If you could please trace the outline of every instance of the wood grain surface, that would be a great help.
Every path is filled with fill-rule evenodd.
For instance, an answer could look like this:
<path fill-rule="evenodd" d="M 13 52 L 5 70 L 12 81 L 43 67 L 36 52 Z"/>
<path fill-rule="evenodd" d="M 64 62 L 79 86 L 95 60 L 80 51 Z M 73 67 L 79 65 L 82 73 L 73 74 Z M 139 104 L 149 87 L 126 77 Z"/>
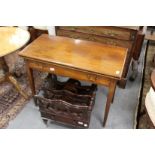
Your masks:
<path fill-rule="evenodd" d="M 19 55 L 29 59 L 34 59 L 39 61 L 53 63 L 71 67 L 75 68 L 89 71 L 115 77 L 121 78 L 124 67 L 125 61 L 126 61 L 127 49 L 125 48 L 108 45 L 106 45 L 99 43 L 88 41 L 81 40 L 77 39 L 73 39 L 65 37 L 60 37 L 48 36 L 47 34 L 43 34 L 19 53 Z"/>

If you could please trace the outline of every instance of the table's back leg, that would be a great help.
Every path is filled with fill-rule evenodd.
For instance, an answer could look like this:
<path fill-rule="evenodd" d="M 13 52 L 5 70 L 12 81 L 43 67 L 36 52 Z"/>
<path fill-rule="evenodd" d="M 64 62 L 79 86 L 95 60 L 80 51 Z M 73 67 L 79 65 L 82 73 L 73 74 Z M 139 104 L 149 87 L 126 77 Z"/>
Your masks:
<path fill-rule="evenodd" d="M 112 104 L 114 102 L 114 97 L 115 97 L 115 90 L 116 90 L 116 85 L 115 85 L 115 89 L 114 89 L 113 96 L 111 101 Z M 117 83 L 116 83 L 117 84 Z"/>
<path fill-rule="evenodd" d="M 116 82 L 118 81 L 111 81 L 109 86 L 109 90 L 107 98 L 105 110 L 104 117 L 103 126 L 105 126 L 108 116 L 111 103 L 113 102 L 115 92 L 116 86 Z"/>

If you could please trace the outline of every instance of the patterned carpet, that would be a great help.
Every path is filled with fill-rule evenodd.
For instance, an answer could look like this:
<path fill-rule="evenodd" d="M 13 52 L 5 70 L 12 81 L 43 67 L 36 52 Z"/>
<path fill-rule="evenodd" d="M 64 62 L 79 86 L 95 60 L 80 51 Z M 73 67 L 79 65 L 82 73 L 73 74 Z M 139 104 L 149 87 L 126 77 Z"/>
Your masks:
<path fill-rule="evenodd" d="M 143 82 L 144 82 L 142 87 L 141 98 L 139 106 L 138 119 L 137 117 L 138 123 L 137 128 L 142 129 L 153 129 L 154 127 L 147 113 L 145 106 L 145 99 L 146 95 L 150 88 L 151 83 L 150 78 L 151 72 L 153 68 L 153 64 L 152 60 L 155 53 L 155 44 L 151 43 L 150 43 L 146 54 L 145 67 L 144 73 L 144 77 Z"/>
<path fill-rule="evenodd" d="M 19 83 L 22 89 L 29 97 L 29 99 L 25 99 L 19 94 L 11 83 L 5 82 L 1 83 L 0 86 L 0 128 L 4 128 L 8 126 L 9 121 L 16 117 L 16 116 L 22 109 L 26 104 L 31 97 L 31 93 L 28 81 L 25 67 L 23 59 L 18 57 L 17 53 L 14 54 L 7 58 L 7 62 L 9 67 L 9 70 L 15 74 L 18 78 L 16 76 L 16 79 Z M 36 87 L 39 91 L 39 89 L 42 83 L 44 76 L 40 73 L 36 71 L 34 71 L 34 77 L 38 77 L 36 78 L 35 79 L 36 83 Z M 4 76 L 4 74 L 2 68 L 0 68 L 0 77 Z M 15 62 L 17 63 L 14 63 Z"/>

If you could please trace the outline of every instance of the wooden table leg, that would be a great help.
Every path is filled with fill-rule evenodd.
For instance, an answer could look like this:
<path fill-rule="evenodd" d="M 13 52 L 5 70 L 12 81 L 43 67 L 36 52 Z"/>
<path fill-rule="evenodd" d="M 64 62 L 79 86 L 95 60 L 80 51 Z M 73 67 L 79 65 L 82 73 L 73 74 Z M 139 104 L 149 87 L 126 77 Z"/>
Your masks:
<path fill-rule="evenodd" d="M 36 93 L 35 86 L 33 74 L 33 70 L 30 68 L 28 64 L 26 64 L 28 76 L 31 89 L 33 97 Z"/>
<path fill-rule="evenodd" d="M 36 98 L 34 96 L 36 95 L 35 84 L 33 74 L 33 70 L 30 68 L 28 63 L 26 63 L 27 70 L 28 76 L 29 81 L 32 94 L 34 101 L 35 105 L 37 106 L 38 105 L 37 102 Z"/>
<path fill-rule="evenodd" d="M 116 82 L 118 81 L 111 81 L 109 86 L 109 90 L 107 98 L 105 110 L 104 117 L 103 126 L 105 126 L 107 120 L 110 107 L 110 106 L 113 101 L 114 96 L 116 87 Z"/>
<path fill-rule="evenodd" d="M 115 95 L 116 85 L 115 86 L 115 90 L 114 88 L 113 96 L 111 101 L 112 105 L 114 100 Z M 117 84 L 117 83 L 116 82 L 116 84 Z"/>

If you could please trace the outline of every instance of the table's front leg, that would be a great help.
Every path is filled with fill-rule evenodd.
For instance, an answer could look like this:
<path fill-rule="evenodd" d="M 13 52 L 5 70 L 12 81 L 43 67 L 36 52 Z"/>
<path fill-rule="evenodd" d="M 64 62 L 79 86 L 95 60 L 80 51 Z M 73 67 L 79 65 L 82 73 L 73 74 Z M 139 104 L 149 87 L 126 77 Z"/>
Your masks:
<path fill-rule="evenodd" d="M 109 92 L 108 92 L 106 104 L 104 116 L 103 126 L 105 126 L 108 116 L 111 103 L 113 102 L 115 92 L 116 86 L 116 82 L 118 82 L 114 80 L 110 82 L 109 87 Z"/>
<path fill-rule="evenodd" d="M 32 67 L 31 69 L 29 66 L 29 63 L 27 62 L 26 61 L 27 72 L 30 85 L 31 90 L 33 97 L 36 93 L 34 80 Z"/>
<path fill-rule="evenodd" d="M 32 94 L 34 101 L 35 105 L 37 105 L 37 102 L 34 96 L 35 95 L 36 95 L 35 85 L 33 73 L 33 69 L 30 67 L 28 62 L 26 62 L 26 65 L 28 77 L 29 81 Z"/>

